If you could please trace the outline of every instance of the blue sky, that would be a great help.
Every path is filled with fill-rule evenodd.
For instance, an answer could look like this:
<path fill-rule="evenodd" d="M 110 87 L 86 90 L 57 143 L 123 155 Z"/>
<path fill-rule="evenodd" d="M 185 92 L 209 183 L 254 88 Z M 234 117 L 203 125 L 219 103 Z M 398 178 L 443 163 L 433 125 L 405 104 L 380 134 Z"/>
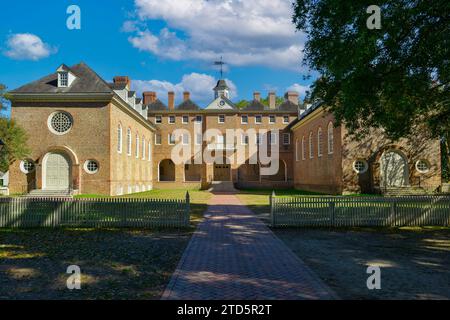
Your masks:
<path fill-rule="evenodd" d="M 139 92 L 143 90 L 155 90 L 164 102 L 167 90 L 175 90 L 179 100 L 183 90 L 191 91 L 193 99 L 203 106 L 212 98 L 211 84 L 220 76 L 212 62 L 222 57 L 228 63 L 225 75 L 234 90 L 232 100 L 251 99 L 253 91 L 260 91 L 264 97 L 269 90 L 276 90 L 278 95 L 282 95 L 288 89 L 294 89 L 303 93 L 311 81 L 302 80 L 308 72 L 301 64 L 301 50 L 304 40 L 303 36 L 295 31 L 291 21 L 291 5 L 289 0 L 181 0 L 173 1 L 151 0 L 129 0 L 97 1 L 80 0 L 64 1 L 43 0 L 39 1 L 11 1 L 2 7 L 0 23 L 0 82 L 12 89 L 51 73 L 63 62 L 70 66 L 83 60 L 106 80 L 110 81 L 115 75 L 128 75 L 134 82 L 133 88 Z M 77 4 L 81 10 L 81 30 L 69 30 L 66 26 L 68 5 Z"/>

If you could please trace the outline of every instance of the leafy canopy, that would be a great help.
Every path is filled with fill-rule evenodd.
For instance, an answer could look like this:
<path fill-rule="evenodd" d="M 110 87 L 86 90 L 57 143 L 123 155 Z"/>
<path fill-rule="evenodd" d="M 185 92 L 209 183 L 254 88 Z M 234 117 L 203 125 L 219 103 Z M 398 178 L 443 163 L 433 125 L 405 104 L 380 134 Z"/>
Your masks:
<path fill-rule="evenodd" d="M 334 0 L 297 0 L 294 4 L 294 12 L 293 21 L 298 29 L 306 34 L 307 38 L 305 49 L 304 63 L 312 69 L 319 72 L 322 76 L 314 83 L 311 99 L 322 99 L 334 114 L 338 122 L 344 123 L 351 132 L 363 131 L 369 127 L 382 127 L 390 137 L 394 139 L 411 134 L 416 124 L 425 123 L 435 137 L 449 138 L 450 116 L 449 82 L 450 78 L 450 6 L 448 0 L 385 0 L 377 1 L 377 5 L 381 8 L 381 29 L 368 30 L 366 23 L 371 14 L 366 13 L 367 8 L 374 1 L 354 0 L 350 1 Z"/>

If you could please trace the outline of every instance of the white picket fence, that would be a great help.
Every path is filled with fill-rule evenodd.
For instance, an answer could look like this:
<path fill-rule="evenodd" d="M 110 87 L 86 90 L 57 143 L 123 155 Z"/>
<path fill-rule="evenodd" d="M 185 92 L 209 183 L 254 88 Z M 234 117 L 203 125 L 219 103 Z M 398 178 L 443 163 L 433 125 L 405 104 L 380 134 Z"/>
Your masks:
<path fill-rule="evenodd" d="M 271 198 L 271 212 L 270 217 L 272 226 L 279 227 L 295 226 L 300 227 L 354 227 L 371 226 L 390 227 L 413 226 L 450 226 L 450 196 L 446 195 L 394 197 L 390 198 L 382 197 L 356 197 L 338 196 L 334 197 L 310 196 L 278 197 L 273 194 Z"/>
<path fill-rule="evenodd" d="M 190 222 L 190 204 L 189 195 L 187 192 L 186 199 L 180 200 L 143 199 L 121 198 L 89 199 L 34 198 L 0 198 L 0 227 L 7 228 L 50 227 L 91 227 L 95 228 L 116 227 L 135 227 L 139 228 L 158 227 L 188 227 Z"/>

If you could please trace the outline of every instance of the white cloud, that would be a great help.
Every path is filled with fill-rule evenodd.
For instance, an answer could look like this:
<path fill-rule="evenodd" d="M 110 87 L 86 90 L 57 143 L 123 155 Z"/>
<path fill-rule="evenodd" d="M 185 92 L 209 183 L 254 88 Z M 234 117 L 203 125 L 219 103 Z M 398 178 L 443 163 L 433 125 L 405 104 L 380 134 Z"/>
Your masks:
<path fill-rule="evenodd" d="M 174 83 L 166 81 L 156 80 L 133 80 L 132 83 L 133 90 L 137 91 L 140 94 L 145 91 L 155 91 L 159 99 L 164 102 L 167 102 L 167 91 L 174 91 L 177 103 L 181 102 L 182 98 L 182 93 L 188 90 L 191 94 L 191 99 L 201 107 L 205 107 L 207 103 L 213 100 L 213 89 L 217 83 L 217 79 L 207 74 L 192 73 L 184 75 L 179 83 Z M 230 88 L 232 98 L 237 96 L 237 90 L 235 85 L 231 80 L 226 79 L 227 83 Z"/>
<path fill-rule="evenodd" d="M 37 36 L 33 34 L 27 33 L 21 34 L 14 34 L 8 37 L 6 44 L 7 49 L 3 54 L 10 58 L 17 60 L 32 60 L 36 61 L 47 57 L 52 54 L 57 52 L 57 49 L 52 47 L 44 42 Z"/>
<path fill-rule="evenodd" d="M 309 86 L 302 85 L 297 83 L 294 83 L 294 84 L 288 87 L 287 90 L 288 91 L 295 91 L 299 93 L 300 97 L 301 98 L 303 99 L 305 97 L 306 93 L 306 91 L 310 91 L 311 90 Z"/>
<path fill-rule="evenodd" d="M 295 32 L 295 28 L 291 21 L 292 11 L 290 0 L 213 0 L 209 1 L 189 0 L 166 1 L 154 0 L 135 0 L 136 14 L 140 20 L 141 26 L 129 39 L 133 46 L 143 51 L 147 51 L 161 58 L 179 61 L 184 60 L 214 61 L 222 55 L 228 64 L 240 66 L 249 65 L 265 65 L 278 68 L 293 69 L 300 70 L 304 39 L 303 34 Z M 164 20 L 167 26 L 156 32 L 152 32 L 146 28 L 142 28 L 142 22 L 147 22 L 153 20 Z M 129 20 L 124 25 L 123 29 L 132 30 Z"/>

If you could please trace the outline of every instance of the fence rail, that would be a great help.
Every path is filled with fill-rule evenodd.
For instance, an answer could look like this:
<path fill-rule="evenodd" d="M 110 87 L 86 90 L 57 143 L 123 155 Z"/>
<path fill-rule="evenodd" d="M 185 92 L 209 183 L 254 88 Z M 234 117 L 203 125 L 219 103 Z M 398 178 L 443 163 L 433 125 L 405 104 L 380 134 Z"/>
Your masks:
<path fill-rule="evenodd" d="M 35 198 L 0 198 L 0 227 L 18 228 L 35 227 L 92 227 L 96 228 L 109 227 L 189 227 L 190 215 L 190 201 L 188 192 L 185 200 L 138 199 L 122 198 L 88 199 Z"/>
<path fill-rule="evenodd" d="M 276 227 L 291 226 L 304 227 L 308 226 L 317 227 L 350 227 L 373 226 L 393 227 L 410 226 L 450 226 L 450 196 L 412 196 L 387 198 L 383 197 L 348 197 L 344 196 L 328 197 L 308 196 L 278 197 L 273 194 L 270 199 L 271 207 L 271 224 Z"/>

